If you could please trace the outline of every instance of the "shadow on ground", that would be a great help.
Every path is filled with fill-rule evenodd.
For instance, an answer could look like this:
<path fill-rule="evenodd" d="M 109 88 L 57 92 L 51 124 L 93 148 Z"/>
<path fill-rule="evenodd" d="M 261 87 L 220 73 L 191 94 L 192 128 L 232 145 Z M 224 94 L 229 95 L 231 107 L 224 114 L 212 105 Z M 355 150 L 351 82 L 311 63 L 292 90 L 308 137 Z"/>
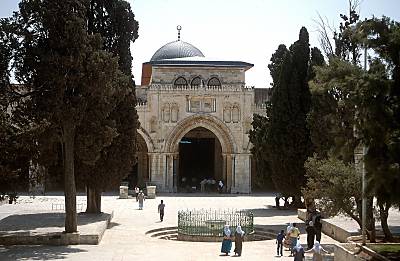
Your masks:
<path fill-rule="evenodd" d="M 254 224 L 256 232 L 259 229 L 271 232 L 278 234 L 281 230 L 284 230 L 286 233 L 287 224 L 275 225 L 262 225 L 254 223 L 256 224 Z M 296 225 L 299 229 L 301 233 L 302 234 L 304 235 L 306 233 L 305 228 L 305 224 L 303 223 L 296 223 Z"/>
<path fill-rule="evenodd" d="M 0 260 L 4 261 L 19 260 L 36 260 L 67 259 L 69 254 L 83 252 L 88 252 L 85 250 L 75 248 L 71 248 L 67 246 L 44 246 L 24 246 L 23 248 L 20 246 L 14 246 L 0 247 Z"/>
<path fill-rule="evenodd" d="M 37 213 L 35 214 L 29 214 L 11 215 L 5 218 L 0 221 L 0 234 L 19 231 L 29 231 L 41 228 L 57 227 L 62 228 L 65 226 L 65 213 Z M 78 216 L 78 226 L 80 226 L 97 222 L 103 221 L 111 215 L 107 213 L 96 214 L 92 214 L 80 213 Z"/>
<path fill-rule="evenodd" d="M 117 226 L 121 226 L 120 225 L 119 223 L 111 222 L 110 222 L 107 227 L 107 229 L 110 229 Z"/>
<path fill-rule="evenodd" d="M 272 206 L 267 205 L 266 208 L 250 209 L 245 209 L 251 211 L 254 215 L 254 217 L 266 217 L 285 216 L 290 216 L 295 215 L 297 214 L 297 210 L 286 210 L 273 208 Z M 296 220 L 293 221 L 296 222 Z"/>

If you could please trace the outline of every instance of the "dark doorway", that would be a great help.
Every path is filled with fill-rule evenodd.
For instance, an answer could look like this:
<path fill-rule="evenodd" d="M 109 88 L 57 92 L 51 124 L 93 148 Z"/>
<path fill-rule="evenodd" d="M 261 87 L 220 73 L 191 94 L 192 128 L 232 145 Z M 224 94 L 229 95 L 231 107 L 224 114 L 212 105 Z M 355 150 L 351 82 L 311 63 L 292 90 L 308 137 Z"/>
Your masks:
<path fill-rule="evenodd" d="M 181 191 L 191 191 L 200 190 L 200 182 L 205 179 L 217 181 L 222 178 L 222 162 L 221 147 L 219 142 L 215 135 L 210 131 L 204 128 L 196 128 L 185 135 L 181 140 L 179 144 L 179 170 L 178 189 Z"/>
<path fill-rule="evenodd" d="M 142 136 L 139 134 L 137 134 L 137 149 L 136 153 L 137 159 L 136 163 L 132 168 L 132 169 L 130 173 L 124 181 L 128 183 L 128 186 L 130 190 L 134 189 L 135 185 L 142 189 L 146 187 L 146 181 L 147 183 L 149 179 L 148 168 L 148 152 L 146 143 Z"/>

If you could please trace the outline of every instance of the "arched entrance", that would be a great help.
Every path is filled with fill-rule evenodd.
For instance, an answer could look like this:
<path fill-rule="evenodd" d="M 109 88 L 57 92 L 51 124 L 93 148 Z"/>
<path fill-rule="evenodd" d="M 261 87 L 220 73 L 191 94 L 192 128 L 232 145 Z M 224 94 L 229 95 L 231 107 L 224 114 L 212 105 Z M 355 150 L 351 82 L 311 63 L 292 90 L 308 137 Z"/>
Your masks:
<path fill-rule="evenodd" d="M 129 189 L 133 189 L 135 186 L 139 186 L 141 188 L 145 187 L 146 182 L 149 180 L 149 176 L 148 157 L 148 149 L 145 141 L 141 134 L 137 133 L 137 149 L 136 153 L 137 161 L 128 177 Z"/>
<path fill-rule="evenodd" d="M 183 136 L 179 143 L 179 161 L 177 181 L 178 191 L 188 192 L 189 191 L 216 191 L 216 185 L 218 180 L 223 180 L 222 165 L 223 160 L 221 144 L 215 134 L 203 127 L 198 127 L 191 130 Z M 204 183 L 206 179 L 208 182 Z"/>
<path fill-rule="evenodd" d="M 206 173 L 202 174 L 201 170 L 196 172 L 200 174 L 193 175 L 197 179 L 207 175 L 212 175 L 216 180 L 220 179 L 223 180 L 229 193 L 234 180 L 233 174 L 235 170 L 235 164 L 233 159 L 236 151 L 237 151 L 233 136 L 228 127 L 216 117 L 209 115 L 193 115 L 182 120 L 171 132 L 166 140 L 165 149 L 165 170 L 162 187 L 169 191 L 177 191 L 181 184 L 182 178 L 186 173 L 181 174 L 179 171 L 191 170 L 186 166 L 180 164 L 182 153 L 180 153 L 182 141 L 185 142 L 185 138 L 195 138 L 197 134 L 202 133 L 204 137 L 203 143 L 208 143 L 205 139 L 210 139 L 214 140 L 214 151 L 213 155 L 214 163 L 213 167 L 209 167 L 213 172 Z M 186 159 L 186 164 L 193 164 L 194 160 Z M 200 180 L 196 180 L 197 184 L 196 189 L 200 186 Z M 211 147 L 211 145 L 203 145 L 206 147 Z"/>

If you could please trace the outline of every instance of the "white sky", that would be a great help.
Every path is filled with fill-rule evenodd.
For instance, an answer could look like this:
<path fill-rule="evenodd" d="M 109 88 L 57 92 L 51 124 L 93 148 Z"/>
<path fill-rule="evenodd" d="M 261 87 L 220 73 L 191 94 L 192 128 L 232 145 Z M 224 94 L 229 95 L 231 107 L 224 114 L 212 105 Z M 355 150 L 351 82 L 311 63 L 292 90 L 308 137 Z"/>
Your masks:
<path fill-rule="evenodd" d="M 271 56 L 281 42 L 288 46 L 297 40 L 300 28 L 304 26 L 309 30 L 311 46 L 319 46 L 315 20 L 318 16 L 317 12 L 329 20 L 337 28 L 340 21 L 339 13 L 348 13 L 348 0 L 228 0 L 129 0 L 136 18 L 139 22 L 139 37 L 132 46 L 133 64 L 133 73 L 136 80 L 136 84 L 140 84 L 141 70 L 142 63 L 149 61 L 154 52 L 163 45 L 177 39 L 176 25 L 182 25 L 181 39 L 192 44 L 201 50 L 206 57 L 219 58 L 223 60 L 238 60 L 254 64 L 253 68 L 246 72 L 246 84 L 256 86 L 257 88 L 268 87 L 271 81 L 267 66 Z M 400 0 L 363 0 L 361 6 L 361 19 L 369 18 L 373 15 L 380 17 L 385 14 L 395 20 L 400 21 Z M 17 7 L 19 0 L 0 0 L 0 17 L 9 16 Z"/>

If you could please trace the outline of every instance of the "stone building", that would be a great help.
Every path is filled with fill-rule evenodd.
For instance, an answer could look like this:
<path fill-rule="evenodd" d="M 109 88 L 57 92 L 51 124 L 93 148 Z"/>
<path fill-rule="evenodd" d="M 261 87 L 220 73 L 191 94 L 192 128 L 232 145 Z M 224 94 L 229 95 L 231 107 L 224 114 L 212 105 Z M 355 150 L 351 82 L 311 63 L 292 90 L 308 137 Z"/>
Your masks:
<path fill-rule="evenodd" d="M 205 179 L 223 180 L 226 191 L 232 193 L 251 193 L 252 175 L 251 145 L 248 134 L 251 127 L 253 113 L 263 113 L 262 103 L 268 98 L 268 89 L 258 90 L 255 98 L 255 88 L 245 86 L 245 72 L 252 68 L 253 64 L 240 61 L 207 59 L 199 49 L 192 45 L 181 40 L 178 32 L 178 40 L 166 44 L 157 50 L 148 62 L 143 63 L 141 85 L 136 88 L 138 102 L 137 109 L 141 126 L 139 130 L 138 145 L 138 163 L 135 168 L 136 182 L 140 185 L 150 183 L 157 186 L 157 191 L 172 192 L 180 191 L 185 188 L 200 189 L 200 182 Z"/>

